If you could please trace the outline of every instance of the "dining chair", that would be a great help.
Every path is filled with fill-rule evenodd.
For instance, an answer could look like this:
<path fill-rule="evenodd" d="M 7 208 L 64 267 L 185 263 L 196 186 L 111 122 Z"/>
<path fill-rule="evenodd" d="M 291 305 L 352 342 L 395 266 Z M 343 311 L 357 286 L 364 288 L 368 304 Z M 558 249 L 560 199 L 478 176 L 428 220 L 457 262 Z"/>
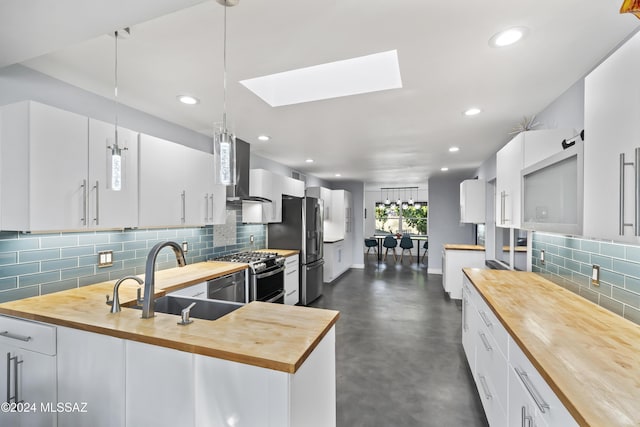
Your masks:
<path fill-rule="evenodd" d="M 409 236 L 405 235 L 401 238 L 400 243 L 400 247 L 402 248 L 401 257 L 401 262 L 402 264 L 404 253 L 404 252 L 408 250 L 409 252 L 410 260 L 411 264 L 413 262 L 412 257 L 411 249 L 414 247 L 412 239 Z"/>
<path fill-rule="evenodd" d="M 395 237 L 391 235 L 389 235 L 384 238 L 383 245 L 386 249 L 384 256 L 383 261 L 386 261 L 387 256 L 389 249 L 392 249 L 394 258 L 394 261 L 397 262 L 397 257 L 395 249 L 398 243 Z"/>
<path fill-rule="evenodd" d="M 428 253 L 428 241 L 425 241 L 423 245 L 424 253 L 423 253 L 421 262 L 424 262 L 424 258 Z"/>
<path fill-rule="evenodd" d="M 367 247 L 367 251 L 366 254 L 368 258 L 369 253 L 371 248 L 373 248 L 375 253 L 377 254 L 377 248 L 378 244 L 376 239 L 374 238 L 368 238 L 364 239 L 365 246 Z"/>

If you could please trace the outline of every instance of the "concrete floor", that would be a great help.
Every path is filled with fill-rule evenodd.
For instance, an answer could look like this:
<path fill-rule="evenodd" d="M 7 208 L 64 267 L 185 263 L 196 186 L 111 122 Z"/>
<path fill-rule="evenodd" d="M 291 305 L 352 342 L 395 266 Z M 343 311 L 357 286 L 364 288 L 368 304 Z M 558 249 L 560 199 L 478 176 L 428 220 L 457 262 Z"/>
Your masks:
<path fill-rule="evenodd" d="M 403 265 L 394 264 L 393 260 L 377 265 L 372 254 L 363 270 L 350 270 L 332 284 L 325 284 L 323 296 L 311 306 L 340 310 L 341 316 L 336 326 L 337 390 L 337 427 L 380 426 L 470 427 L 488 425 L 461 345 L 461 304 L 445 296 L 440 275 L 427 275 L 425 264 L 412 266 L 406 258 Z"/>

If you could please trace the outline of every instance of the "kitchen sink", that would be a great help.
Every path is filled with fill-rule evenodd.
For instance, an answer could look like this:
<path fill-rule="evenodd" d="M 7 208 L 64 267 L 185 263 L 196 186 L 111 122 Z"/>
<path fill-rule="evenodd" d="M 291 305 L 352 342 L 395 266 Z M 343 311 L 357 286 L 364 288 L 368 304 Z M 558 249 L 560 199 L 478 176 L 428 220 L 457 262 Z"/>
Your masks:
<path fill-rule="evenodd" d="M 192 298 L 172 295 L 166 295 L 155 300 L 154 311 L 168 314 L 181 315 L 182 310 L 194 302 L 195 304 L 190 311 L 190 317 L 205 320 L 215 320 L 243 306 L 243 303 L 209 299 Z M 131 308 L 141 308 L 139 306 Z"/>

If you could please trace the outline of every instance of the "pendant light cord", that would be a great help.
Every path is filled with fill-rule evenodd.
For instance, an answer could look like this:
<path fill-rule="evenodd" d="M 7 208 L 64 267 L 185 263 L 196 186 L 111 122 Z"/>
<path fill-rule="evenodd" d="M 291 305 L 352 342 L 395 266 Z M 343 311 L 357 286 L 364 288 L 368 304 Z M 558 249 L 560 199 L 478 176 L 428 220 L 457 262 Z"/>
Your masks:
<path fill-rule="evenodd" d="M 115 148 L 117 151 L 118 145 L 118 111 L 119 107 L 118 94 L 118 31 L 115 31 L 115 56 L 114 79 L 114 91 L 115 113 Z"/>
<path fill-rule="evenodd" d="M 226 101 L 227 79 L 226 52 L 226 37 L 227 29 L 226 31 L 227 21 L 227 6 L 225 0 L 224 11 L 224 24 L 223 29 L 224 27 L 223 48 L 223 81 L 223 132 L 227 133 L 226 132 Z"/>

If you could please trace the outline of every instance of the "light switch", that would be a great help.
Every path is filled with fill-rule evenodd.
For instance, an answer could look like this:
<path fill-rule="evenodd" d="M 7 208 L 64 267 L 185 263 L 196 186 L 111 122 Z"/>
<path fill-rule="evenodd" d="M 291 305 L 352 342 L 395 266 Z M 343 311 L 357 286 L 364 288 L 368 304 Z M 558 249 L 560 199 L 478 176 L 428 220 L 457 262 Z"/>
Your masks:
<path fill-rule="evenodd" d="M 188 251 L 188 243 L 189 242 L 186 241 L 182 242 L 182 248 L 184 253 L 187 253 Z"/>
<path fill-rule="evenodd" d="M 592 285 L 597 286 L 601 285 L 600 284 L 600 266 L 598 265 L 593 265 L 592 268 L 592 272 L 591 281 Z"/>
<path fill-rule="evenodd" d="M 545 252 L 546 251 L 542 250 L 540 252 L 540 262 L 543 266 L 545 263 Z"/>

